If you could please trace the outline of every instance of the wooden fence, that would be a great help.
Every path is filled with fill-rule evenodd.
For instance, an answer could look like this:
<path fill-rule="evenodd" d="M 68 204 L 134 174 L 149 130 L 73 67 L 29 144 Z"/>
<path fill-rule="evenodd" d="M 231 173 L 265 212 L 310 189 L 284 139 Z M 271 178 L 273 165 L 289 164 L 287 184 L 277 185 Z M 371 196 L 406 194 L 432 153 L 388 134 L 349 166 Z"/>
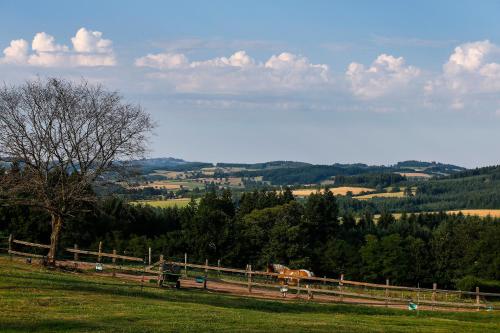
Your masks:
<path fill-rule="evenodd" d="M 307 277 L 285 276 L 275 273 L 253 270 L 251 265 L 247 265 L 246 269 L 222 267 L 219 259 L 216 266 L 210 266 L 207 259 L 204 264 L 189 263 L 187 254 L 184 255 L 184 261 L 165 260 L 163 255 L 159 256 L 160 260 L 152 263 L 152 253 L 150 247 L 146 258 L 135 257 L 117 254 L 116 249 L 111 253 L 102 252 L 103 243 L 99 242 L 98 251 L 82 250 L 75 244 L 73 248 L 64 248 L 64 251 L 73 254 L 73 260 L 64 261 L 75 264 L 89 264 L 89 262 L 80 260 L 79 255 L 96 257 L 96 263 L 101 263 L 103 258 L 111 258 L 112 264 L 106 263 L 101 266 L 113 269 L 121 269 L 129 271 L 138 271 L 155 275 L 160 274 L 162 264 L 166 263 L 177 266 L 183 269 L 184 276 L 188 278 L 188 270 L 197 271 L 202 275 L 205 289 L 209 280 L 247 286 L 249 294 L 254 287 L 279 289 L 283 286 L 277 282 L 277 277 L 292 279 L 297 281 L 296 285 L 288 286 L 288 290 L 294 290 L 297 294 L 304 292 L 312 299 L 314 294 L 332 295 L 338 297 L 338 301 L 342 301 L 346 298 L 351 298 L 383 301 L 386 306 L 390 304 L 408 304 L 409 299 L 404 297 L 395 297 L 391 294 L 398 292 L 405 292 L 410 293 L 412 301 L 424 305 L 428 305 L 432 307 L 447 307 L 485 309 L 492 310 L 492 306 L 483 301 L 488 297 L 500 298 L 500 293 L 480 292 L 479 287 L 473 292 L 456 290 L 438 289 L 435 282 L 432 288 L 420 288 L 391 285 L 387 279 L 385 284 L 380 284 L 347 280 L 341 275 L 339 279 L 323 277 Z M 15 245 L 43 249 L 49 249 L 50 245 L 34 243 L 15 239 L 11 235 L 8 240 L 8 254 L 13 255 L 38 258 L 44 258 L 48 256 L 13 250 Z M 460 299 L 469 298 L 471 302 L 460 302 L 438 301 L 436 296 L 440 294 L 448 295 L 455 295 Z M 143 267 L 130 267 L 116 264 L 117 259 L 139 263 Z M 240 279 L 220 278 L 222 274 L 240 274 Z M 371 294 L 355 292 L 359 287 L 365 290 L 380 291 Z M 216 279 L 209 277 L 209 271 L 215 272 Z M 263 283 L 262 278 L 268 278 Z M 430 296 L 426 300 L 425 295 Z"/>

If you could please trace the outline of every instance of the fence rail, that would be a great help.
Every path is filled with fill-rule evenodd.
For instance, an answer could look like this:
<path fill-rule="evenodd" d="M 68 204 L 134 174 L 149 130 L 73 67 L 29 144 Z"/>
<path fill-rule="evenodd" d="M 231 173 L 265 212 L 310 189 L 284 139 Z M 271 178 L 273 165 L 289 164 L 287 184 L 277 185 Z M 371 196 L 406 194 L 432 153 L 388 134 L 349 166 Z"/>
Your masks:
<path fill-rule="evenodd" d="M 111 253 L 102 252 L 102 242 L 99 242 L 99 251 L 82 250 L 75 244 L 74 248 L 64 248 L 63 250 L 74 255 L 74 260 L 66 260 L 67 263 L 76 264 L 89 264 L 89 262 L 79 260 L 78 254 L 96 256 L 99 263 L 103 257 L 112 259 L 112 264 L 107 263 L 102 265 L 114 270 L 134 271 L 156 275 L 162 270 L 161 265 L 166 263 L 184 268 L 184 276 L 188 276 L 188 269 L 204 271 L 204 287 L 206 287 L 206 281 L 212 279 L 208 277 L 208 271 L 215 271 L 219 276 L 223 273 L 228 274 L 239 274 L 245 279 L 227 281 L 227 279 L 218 279 L 221 281 L 235 284 L 248 286 L 248 292 L 252 292 L 252 287 L 273 288 L 279 288 L 283 285 L 276 283 L 277 277 L 297 281 L 297 285 L 288 286 L 289 289 L 298 292 L 304 291 L 312 297 L 313 293 L 339 296 L 341 301 L 346 297 L 384 301 L 386 305 L 391 304 L 403 304 L 409 301 L 403 296 L 403 292 L 415 293 L 419 304 L 441 307 L 486 308 L 487 304 L 481 302 L 481 298 L 490 297 L 500 298 L 500 293 L 480 292 L 477 286 L 475 292 L 455 290 L 438 289 L 435 283 L 432 288 L 420 288 L 390 285 L 389 280 L 384 284 L 380 284 L 347 280 L 343 279 L 343 274 L 339 279 L 323 277 L 302 277 L 255 270 L 249 265 L 244 269 L 222 267 L 219 259 L 217 266 L 209 265 L 207 259 L 204 264 L 188 263 L 186 253 L 183 262 L 172 260 L 164 260 L 162 254 L 159 261 L 152 263 L 152 253 L 149 247 L 147 259 L 117 254 L 115 250 Z M 45 249 L 50 249 L 50 245 L 30 242 L 14 239 L 11 234 L 8 243 L 8 253 L 12 255 L 25 256 L 37 258 L 46 258 L 46 255 L 18 251 L 13 249 L 14 245 Z M 448 295 L 469 296 L 475 296 L 475 302 L 466 303 L 462 302 L 448 302 Z M 125 266 L 116 264 L 117 259 L 145 264 L 142 268 Z M 383 290 L 385 294 L 366 294 L 367 288 Z M 437 301 L 436 294 L 446 294 L 446 301 Z M 264 283 L 256 281 L 265 277 L 272 278 L 271 282 Z M 353 289 L 361 287 L 366 290 L 362 293 L 354 292 L 346 287 Z M 402 297 L 395 297 L 389 293 L 402 292 Z M 429 294 L 429 300 L 425 299 L 425 293 Z M 331 288 L 325 287 L 328 282 Z M 300 286 L 301 283 L 307 287 Z"/>

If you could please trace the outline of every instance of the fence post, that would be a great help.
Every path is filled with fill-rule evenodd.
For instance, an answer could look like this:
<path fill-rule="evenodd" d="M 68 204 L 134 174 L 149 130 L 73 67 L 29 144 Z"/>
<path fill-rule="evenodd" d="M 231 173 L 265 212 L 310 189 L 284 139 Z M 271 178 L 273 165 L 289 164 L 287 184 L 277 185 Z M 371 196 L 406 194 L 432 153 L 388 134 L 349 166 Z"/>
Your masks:
<path fill-rule="evenodd" d="M 326 275 L 324 275 L 324 277 L 323 284 L 326 285 Z"/>
<path fill-rule="evenodd" d="M 436 300 L 436 295 L 437 283 L 433 283 L 432 299 L 430 300 L 432 300 L 432 304 L 431 309 L 434 310 L 434 308 Z"/>
<path fill-rule="evenodd" d="M 388 306 L 389 298 L 388 300 L 389 295 L 389 291 L 388 287 L 386 287 L 385 290 L 385 306 L 388 307 Z M 390 286 L 389 285 L 389 279 L 386 279 L 386 286 Z"/>
<path fill-rule="evenodd" d="M 417 285 L 417 305 L 419 305 L 420 299 L 420 291 L 419 282 Z"/>
<path fill-rule="evenodd" d="M 300 295 L 300 280 L 298 277 L 297 282 L 297 293 L 295 294 Z"/>
<path fill-rule="evenodd" d="M 480 293 L 479 288 L 480 287 L 476 286 L 476 299 L 477 311 L 481 310 L 480 309 Z"/>
<path fill-rule="evenodd" d="M 78 261 L 79 259 L 78 253 L 76 252 L 74 252 L 74 261 Z M 75 248 L 73 249 L 78 250 L 78 246 L 75 242 L 74 247 Z"/>
<path fill-rule="evenodd" d="M 148 265 L 151 266 L 151 247 L 149 247 L 148 250 Z"/>
<path fill-rule="evenodd" d="M 247 273 L 248 279 L 248 292 L 251 293 L 252 291 L 252 268 L 251 264 L 249 264 L 247 265 L 248 275 Z"/>
<path fill-rule="evenodd" d="M 344 274 L 342 273 L 340 277 L 339 287 L 340 293 L 340 302 L 343 302 L 343 293 L 342 295 L 343 286 Z"/>
<path fill-rule="evenodd" d="M 188 276 L 187 269 L 187 253 L 185 253 L 184 256 L 184 272 L 186 277 Z"/>
<path fill-rule="evenodd" d="M 204 289 L 207 289 L 207 285 L 208 269 L 208 259 L 206 259 L 205 262 L 205 269 L 204 284 Z"/>
<path fill-rule="evenodd" d="M 218 271 L 218 275 L 220 278 L 220 267 L 221 261 L 219 258 L 217 262 Z"/>
<path fill-rule="evenodd" d="M 98 251 L 98 261 L 100 264 L 102 257 L 102 241 L 99 242 Z"/>
<path fill-rule="evenodd" d="M 159 264 L 159 269 L 158 282 L 157 280 L 158 287 L 161 287 L 163 282 L 163 268 L 164 258 L 163 254 L 160 255 Z"/>
<path fill-rule="evenodd" d="M 116 269 L 115 265 L 116 263 L 116 258 L 117 257 L 112 257 L 113 268 L 112 275 L 114 278 L 116 275 Z M 112 252 L 114 256 L 116 256 L 117 252 L 114 248 Z"/>
<path fill-rule="evenodd" d="M 12 259 L 12 253 L 11 255 L 12 247 L 13 236 L 14 235 L 10 234 L 8 240 L 8 250 L 9 256 L 11 261 Z"/>

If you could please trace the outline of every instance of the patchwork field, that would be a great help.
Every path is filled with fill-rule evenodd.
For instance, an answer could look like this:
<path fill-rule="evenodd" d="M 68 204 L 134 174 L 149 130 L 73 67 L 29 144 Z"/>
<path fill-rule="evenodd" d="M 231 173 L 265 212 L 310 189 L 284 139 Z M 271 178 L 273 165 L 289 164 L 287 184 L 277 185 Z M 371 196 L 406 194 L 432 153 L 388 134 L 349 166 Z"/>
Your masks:
<path fill-rule="evenodd" d="M 290 332 L 473 332 L 487 333 L 500 331 L 500 316 L 499 312 L 448 313 L 424 311 L 414 312 L 400 310 L 351 305 L 310 303 L 306 301 L 282 301 L 246 298 L 208 292 L 198 289 L 159 289 L 150 284 L 142 288 L 141 284 L 93 274 L 53 271 L 15 261 L 11 262 L 5 257 L 0 256 L 0 325 L 2 332 Z"/>
<path fill-rule="evenodd" d="M 353 195 L 357 195 L 364 192 L 373 192 L 374 190 L 373 188 L 359 187 L 352 187 L 347 186 L 343 187 L 339 187 L 329 188 L 330 191 L 335 195 L 345 195 L 349 192 L 352 192 Z M 319 192 L 318 191 L 318 189 L 296 189 L 298 190 L 293 190 L 293 194 L 296 196 L 301 197 L 306 197 L 313 193 Z M 325 191 L 322 188 L 321 192 Z"/>

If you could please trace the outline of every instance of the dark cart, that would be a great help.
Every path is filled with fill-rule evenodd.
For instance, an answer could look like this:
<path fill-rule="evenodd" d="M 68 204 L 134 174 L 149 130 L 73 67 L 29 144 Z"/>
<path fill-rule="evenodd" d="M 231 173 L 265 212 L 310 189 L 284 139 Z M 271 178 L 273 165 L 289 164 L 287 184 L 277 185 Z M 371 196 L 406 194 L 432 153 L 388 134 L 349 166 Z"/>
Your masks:
<path fill-rule="evenodd" d="M 180 287 L 180 279 L 181 275 L 180 273 L 181 269 L 182 268 L 178 266 L 170 263 L 164 263 L 161 267 L 161 268 L 158 279 L 158 286 L 161 287 L 165 284 L 169 283 L 171 284 L 175 283 L 175 288 L 179 289 Z"/>

